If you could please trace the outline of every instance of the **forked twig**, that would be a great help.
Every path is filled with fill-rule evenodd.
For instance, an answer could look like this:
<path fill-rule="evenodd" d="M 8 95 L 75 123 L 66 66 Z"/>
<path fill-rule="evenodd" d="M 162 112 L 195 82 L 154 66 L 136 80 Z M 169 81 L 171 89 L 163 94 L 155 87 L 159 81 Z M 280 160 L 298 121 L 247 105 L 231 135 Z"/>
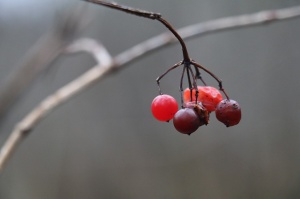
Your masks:
<path fill-rule="evenodd" d="M 83 18 L 84 7 L 79 7 L 75 10 L 73 9 L 66 13 L 65 18 L 60 18 L 52 28 L 40 38 L 19 62 L 15 72 L 9 75 L 6 82 L 1 82 L 0 97 L 0 120 L 5 114 L 24 90 L 31 84 L 36 77 L 37 77 L 44 71 L 54 62 L 58 59 L 62 52 L 74 39 L 74 38 L 83 27 L 87 23 Z"/>

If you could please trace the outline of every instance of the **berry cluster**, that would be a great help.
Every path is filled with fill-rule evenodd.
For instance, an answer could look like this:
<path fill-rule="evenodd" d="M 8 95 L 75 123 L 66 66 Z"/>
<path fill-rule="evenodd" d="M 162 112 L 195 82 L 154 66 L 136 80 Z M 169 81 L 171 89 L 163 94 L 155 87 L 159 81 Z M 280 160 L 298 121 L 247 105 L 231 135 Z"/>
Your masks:
<path fill-rule="evenodd" d="M 238 124 L 241 118 L 241 110 L 237 102 L 234 101 L 229 98 L 222 86 L 222 81 L 215 75 L 206 68 L 202 66 L 192 59 L 190 57 L 185 42 L 179 34 L 167 20 L 163 18 L 161 14 L 124 6 L 118 4 L 105 1 L 95 0 L 87 0 L 90 2 L 135 15 L 158 21 L 166 27 L 177 39 L 181 46 L 183 59 L 171 67 L 164 73 L 156 79 L 158 86 L 160 95 L 153 100 L 151 108 L 154 117 L 160 121 L 168 121 L 172 119 L 175 128 L 180 132 L 184 134 L 190 134 L 196 131 L 200 126 L 209 124 L 209 116 L 211 112 L 215 111 L 217 119 L 222 122 L 228 127 Z M 163 94 L 160 87 L 160 80 L 171 71 L 179 66 L 183 66 L 183 68 L 180 80 L 181 104 L 182 109 L 178 110 L 178 105 L 176 101 L 172 96 Z M 219 85 L 219 89 L 213 87 L 207 86 L 200 74 L 200 70 L 204 71 L 216 80 Z M 183 81 L 185 74 L 188 81 L 188 89 L 183 90 Z M 200 79 L 204 86 L 197 86 L 197 80 Z M 227 97 L 224 99 L 219 91 L 220 90 Z"/>
<path fill-rule="evenodd" d="M 215 112 L 216 117 L 220 122 L 224 123 L 227 127 L 236 125 L 240 122 L 241 118 L 241 110 L 239 104 L 235 101 L 227 98 L 223 99 L 223 97 L 219 90 L 213 87 L 209 86 L 198 86 L 195 88 L 186 88 L 183 92 L 182 98 L 183 102 L 182 109 L 178 110 L 178 103 L 171 95 L 161 94 L 154 98 L 151 106 L 152 114 L 157 120 L 167 122 L 173 119 L 174 128 L 181 133 L 189 135 L 197 130 L 200 126 L 209 124 L 209 117 L 211 112 Z"/>

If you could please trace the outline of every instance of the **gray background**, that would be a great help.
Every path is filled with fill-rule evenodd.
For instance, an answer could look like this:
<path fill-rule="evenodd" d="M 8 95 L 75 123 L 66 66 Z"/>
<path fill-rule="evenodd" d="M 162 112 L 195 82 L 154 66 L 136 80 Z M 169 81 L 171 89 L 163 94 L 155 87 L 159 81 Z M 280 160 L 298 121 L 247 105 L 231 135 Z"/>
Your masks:
<path fill-rule="evenodd" d="M 80 94 L 53 112 L 37 126 L 30 136 L 24 141 L 8 164 L 0 179 L 0 199 L 29 199 L 72 198 L 76 199 L 109 198 L 215 198 L 221 199 L 244 198 L 268 199 L 300 198 L 300 113 L 298 105 L 300 100 L 300 83 L 299 79 L 300 67 L 300 18 L 261 26 L 223 32 L 194 38 L 186 42 L 192 58 L 208 68 L 223 80 L 224 86 L 231 97 L 239 102 L 242 108 L 242 121 L 238 126 L 227 128 L 216 120 L 212 113 L 210 125 L 201 128 L 189 137 L 176 132 L 172 124 L 161 123 L 153 119 L 150 110 L 151 101 L 157 94 L 156 77 L 181 59 L 180 45 L 176 44 L 153 53 L 127 66 L 127 68 L 106 78 Z M 14 1 L 0 0 L 0 80 L 2 81 L 13 71 L 17 62 L 44 32 L 48 30 L 66 8 L 75 5 L 78 1 L 64 0 L 20 0 Z M 240 0 L 193 0 L 183 1 L 167 0 L 161 1 L 119 0 L 120 3 L 139 8 L 159 12 L 177 28 L 216 18 L 255 12 L 267 9 L 276 9 L 300 4 L 300 0 L 262 0 L 258 1 Z M 81 35 L 94 38 L 105 44 L 113 56 L 132 46 L 166 30 L 162 25 L 157 22 L 89 4 L 88 11 L 96 17 Z M 18 121 L 46 96 L 92 67 L 96 63 L 89 55 L 80 54 L 61 58 L 48 72 L 37 79 L 34 83 L 2 121 L 0 132 L 0 145 L 4 142 L 14 125 Z M 174 96 L 179 100 L 178 88 L 179 84 L 180 70 L 173 72 L 162 80 L 163 91 Z M 216 82 L 206 75 L 207 83 L 217 87 Z"/>

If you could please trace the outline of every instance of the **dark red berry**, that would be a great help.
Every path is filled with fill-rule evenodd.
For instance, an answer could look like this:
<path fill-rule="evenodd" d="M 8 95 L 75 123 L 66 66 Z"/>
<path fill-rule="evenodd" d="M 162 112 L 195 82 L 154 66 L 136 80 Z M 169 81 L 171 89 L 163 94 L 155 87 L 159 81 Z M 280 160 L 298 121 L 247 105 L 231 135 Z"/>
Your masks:
<path fill-rule="evenodd" d="M 178 105 L 176 101 L 173 97 L 169 95 L 163 94 L 164 95 L 160 95 L 154 98 L 153 102 L 152 100 L 151 109 L 152 113 L 155 118 L 160 121 L 168 121 L 172 119 L 177 111 L 178 111 Z"/>
<path fill-rule="evenodd" d="M 197 114 L 194 110 L 193 108 L 184 108 L 180 110 L 174 115 L 173 122 L 175 129 L 181 133 L 190 135 L 192 133 L 196 131 L 201 124 L 201 123 Z"/>
<path fill-rule="evenodd" d="M 224 99 L 218 105 L 215 112 L 216 113 L 216 117 L 219 121 L 223 123 L 228 127 L 236 125 L 240 122 L 241 118 L 241 109 L 239 105 L 236 101 L 232 100 Z"/>

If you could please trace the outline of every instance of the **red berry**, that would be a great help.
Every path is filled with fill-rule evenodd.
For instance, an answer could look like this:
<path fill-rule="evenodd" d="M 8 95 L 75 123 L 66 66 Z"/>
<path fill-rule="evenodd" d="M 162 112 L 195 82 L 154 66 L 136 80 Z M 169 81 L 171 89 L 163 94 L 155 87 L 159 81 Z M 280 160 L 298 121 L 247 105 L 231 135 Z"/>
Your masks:
<path fill-rule="evenodd" d="M 186 88 L 183 93 L 183 99 L 184 103 L 189 102 L 196 101 L 196 100 L 195 93 L 196 95 L 195 89 L 190 90 L 189 88 Z"/>
<path fill-rule="evenodd" d="M 173 119 L 173 122 L 175 129 L 181 133 L 189 135 L 197 130 L 201 124 L 201 123 L 197 114 L 193 109 L 194 108 L 183 108 L 185 109 L 180 109 L 175 115 Z"/>
<path fill-rule="evenodd" d="M 240 122 L 241 118 L 241 109 L 239 105 L 236 101 L 232 100 L 224 99 L 218 105 L 216 109 L 216 116 L 219 121 L 223 123 L 228 127 L 236 125 Z"/>
<path fill-rule="evenodd" d="M 203 106 L 210 112 L 215 111 L 216 107 L 218 104 L 223 98 L 221 94 L 218 89 L 215 88 L 210 86 L 198 86 L 198 96 L 197 101 L 198 101 L 202 102 Z M 191 96 L 191 92 L 189 88 L 188 88 L 184 90 L 184 102 L 192 101 L 196 101 L 196 93 L 195 89 L 192 89 L 192 98 Z"/>
<path fill-rule="evenodd" d="M 152 113 L 155 118 L 160 121 L 168 121 L 172 119 L 177 111 L 178 111 L 178 105 L 176 101 L 172 96 L 164 94 L 163 94 L 154 98 L 153 102 L 152 100 L 151 109 Z"/>

